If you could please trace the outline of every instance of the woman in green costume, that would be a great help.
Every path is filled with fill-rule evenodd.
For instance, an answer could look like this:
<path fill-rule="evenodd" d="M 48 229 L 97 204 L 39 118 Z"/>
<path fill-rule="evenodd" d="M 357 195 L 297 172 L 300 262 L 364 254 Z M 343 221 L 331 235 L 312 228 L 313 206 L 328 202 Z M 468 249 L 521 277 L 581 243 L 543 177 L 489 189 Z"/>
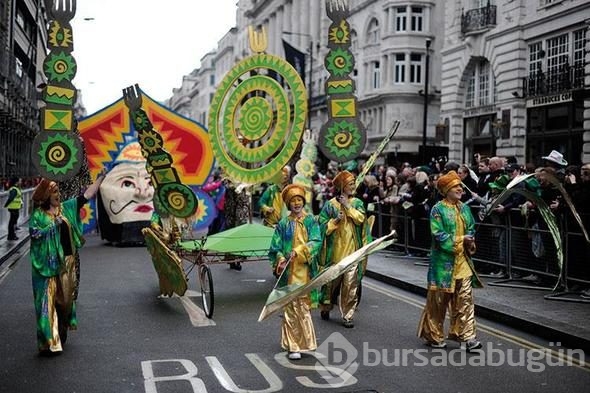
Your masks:
<path fill-rule="evenodd" d="M 82 195 L 62 202 L 57 183 L 44 178 L 34 191 L 32 198 L 35 208 L 29 220 L 29 230 L 31 239 L 30 254 L 32 265 L 32 281 L 37 324 L 37 334 L 38 348 L 41 354 L 60 353 L 67 338 L 67 330 L 76 329 L 77 323 L 74 296 L 76 280 L 75 257 L 76 251 L 83 245 L 82 224 L 79 212 L 85 203 L 96 194 L 104 175 L 100 174 L 97 179 Z"/>
<path fill-rule="evenodd" d="M 426 344 L 434 348 L 446 348 L 444 332 L 445 315 L 448 307 L 451 317 L 448 338 L 461 343 L 462 347 L 469 351 L 477 349 L 483 346 L 476 339 L 476 328 L 472 288 L 482 286 L 473 266 L 470 256 L 475 252 L 474 233 L 474 219 L 468 205 L 461 202 L 463 191 L 460 178 L 454 170 L 438 178 L 437 187 L 444 198 L 433 206 L 430 216 L 430 225 L 432 240 L 430 263 L 428 273 L 428 288 L 427 299 L 418 330 L 418 336 L 425 340 Z"/>

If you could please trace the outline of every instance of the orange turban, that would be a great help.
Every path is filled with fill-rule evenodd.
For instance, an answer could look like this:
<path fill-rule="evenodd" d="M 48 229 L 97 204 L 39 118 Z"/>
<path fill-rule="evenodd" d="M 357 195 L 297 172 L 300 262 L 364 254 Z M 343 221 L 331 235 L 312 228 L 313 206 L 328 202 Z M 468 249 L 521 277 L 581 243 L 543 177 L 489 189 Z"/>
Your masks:
<path fill-rule="evenodd" d="M 449 190 L 458 185 L 461 185 L 462 182 L 461 179 L 455 171 L 449 171 L 448 173 L 440 177 L 437 182 L 437 187 L 440 193 L 445 197 Z"/>
<path fill-rule="evenodd" d="M 39 205 L 48 200 L 52 193 L 58 190 L 58 186 L 56 182 L 49 180 L 44 178 L 37 186 L 34 191 L 31 197 L 35 205 Z"/>
<path fill-rule="evenodd" d="M 292 198 L 296 196 L 300 196 L 303 200 L 305 204 L 305 191 L 303 187 L 299 185 L 293 184 L 291 184 L 286 186 L 283 190 L 281 194 L 283 200 L 286 205 L 290 205 L 289 204 Z"/>
<path fill-rule="evenodd" d="M 344 187 L 346 185 L 351 182 L 355 180 L 355 176 L 350 172 L 345 170 L 337 174 L 334 178 L 332 182 L 335 187 L 338 191 L 341 191 Z"/>

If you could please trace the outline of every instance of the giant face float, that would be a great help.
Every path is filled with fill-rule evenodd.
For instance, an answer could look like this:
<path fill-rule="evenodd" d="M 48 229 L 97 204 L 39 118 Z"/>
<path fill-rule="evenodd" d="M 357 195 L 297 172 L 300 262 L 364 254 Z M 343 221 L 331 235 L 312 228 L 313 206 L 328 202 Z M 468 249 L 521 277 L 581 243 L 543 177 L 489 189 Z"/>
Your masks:
<path fill-rule="evenodd" d="M 99 192 L 98 202 L 99 222 L 101 237 L 112 243 L 143 243 L 144 239 L 140 229 L 150 226 L 150 219 L 154 209 L 153 204 L 154 189 L 145 165 L 145 159 L 141 156 L 140 145 L 134 141 L 123 148 L 101 185 Z"/>

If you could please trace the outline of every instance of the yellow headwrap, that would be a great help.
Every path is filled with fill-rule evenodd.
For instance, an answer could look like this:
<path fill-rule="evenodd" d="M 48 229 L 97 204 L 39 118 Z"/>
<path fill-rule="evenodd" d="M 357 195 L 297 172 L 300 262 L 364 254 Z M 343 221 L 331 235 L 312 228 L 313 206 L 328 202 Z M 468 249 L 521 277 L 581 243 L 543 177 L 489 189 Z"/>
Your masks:
<path fill-rule="evenodd" d="M 288 206 L 292 198 L 296 196 L 300 196 L 303 200 L 305 205 L 305 192 L 304 188 L 299 185 L 293 184 L 291 184 L 286 186 L 283 190 L 281 194 L 283 200 L 286 205 Z"/>
<path fill-rule="evenodd" d="M 345 170 L 343 170 L 335 176 L 332 182 L 338 192 L 339 192 L 343 189 L 345 185 L 355 180 L 355 176 L 350 172 Z"/>
<path fill-rule="evenodd" d="M 440 177 L 437 182 L 437 187 L 440 193 L 445 197 L 449 190 L 458 185 L 462 183 L 461 179 L 455 171 L 449 171 L 448 173 Z"/>

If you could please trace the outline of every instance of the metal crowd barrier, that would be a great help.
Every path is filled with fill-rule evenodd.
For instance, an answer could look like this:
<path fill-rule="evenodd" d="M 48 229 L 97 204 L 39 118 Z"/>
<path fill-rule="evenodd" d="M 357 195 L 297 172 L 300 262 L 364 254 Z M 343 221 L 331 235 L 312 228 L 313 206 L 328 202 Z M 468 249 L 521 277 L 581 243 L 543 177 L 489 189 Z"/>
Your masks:
<path fill-rule="evenodd" d="M 541 218 L 535 216 L 534 210 L 528 218 L 523 217 L 519 209 L 514 209 L 508 213 L 500 215 L 493 214 L 482 221 L 477 217 L 481 207 L 473 206 L 472 211 L 476 220 L 476 237 L 477 251 L 473 259 L 478 274 L 498 279 L 487 285 L 513 287 L 549 291 L 553 292 L 545 297 L 549 300 L 557 300 L 583 302 L 590 302 L 579 297 L 579 291 L 584 288 L 590 288 L 590 245 L 585 240 L 581 229 L 571 214 L 557 217 L 562 237 L 563 263 L 562 267 L 558 267 L 557 248 L 549 231 Z M 414 218 L 399 206 L 399 214 L 392 214 L 388 205 L 375 204 L 375 210 L 368 213 L 376 216 L 373 231 L 374 237 L 385 235 L 391 231 L 393 222 L 398 235 L 398 241 L 388 251 L 406 256 L 426 256 L 430 249 L 431 238 L 428 217 Z M 590 231 L 590 214 L 581 215 L 586 229 Z M 425 260 L 416 264 L 426 264 Z M 538 226 L 532 226 L 537 221 Z"/>

